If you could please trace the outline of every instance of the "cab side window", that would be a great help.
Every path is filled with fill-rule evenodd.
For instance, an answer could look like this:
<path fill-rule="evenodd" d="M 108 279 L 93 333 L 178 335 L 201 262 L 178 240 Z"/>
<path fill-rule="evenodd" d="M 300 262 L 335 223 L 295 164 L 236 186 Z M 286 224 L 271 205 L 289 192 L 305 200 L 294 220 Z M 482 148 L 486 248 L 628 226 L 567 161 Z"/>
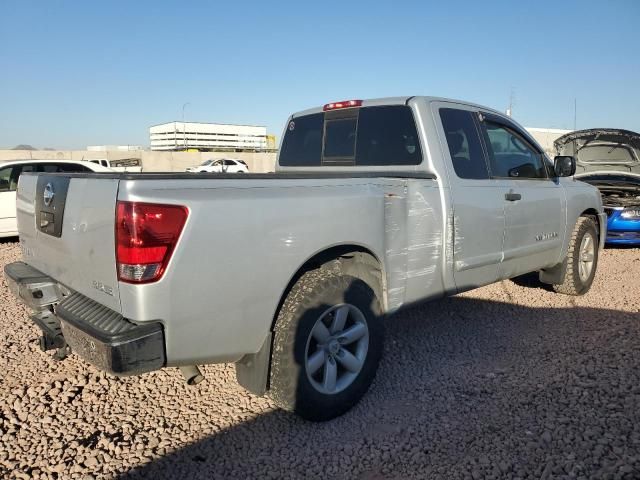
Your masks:
<path fill-rule="evenodd" d="M 456 109 L 444 108 L 440 110 L 440 115 L 455 173 L 460 179 L 489 179 L 489 174 L 473 112 Z"/>
<path fill-rule="evenodd" d="M 499 178 L 526 179 L 545 179 L 547 175 L 543 155 L 532 146 L 519 134 L 506 126 L 488 121 L 483 122 L 484 137 L 487 148 L 492 175 Z"/>

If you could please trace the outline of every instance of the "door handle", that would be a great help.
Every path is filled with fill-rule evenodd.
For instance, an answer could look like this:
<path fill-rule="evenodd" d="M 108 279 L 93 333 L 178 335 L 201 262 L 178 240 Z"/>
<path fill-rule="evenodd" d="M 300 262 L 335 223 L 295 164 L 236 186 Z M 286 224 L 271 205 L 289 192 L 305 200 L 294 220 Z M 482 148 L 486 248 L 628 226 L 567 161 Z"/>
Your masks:
<path fill-rule="evenodd" d="M 521 200 L 522 196 L 518 193 L 514 193 L 513 190 L 510 190 L 509 192 L 505 194 L 505 200 L 510 201 L 514 201 Z"/>

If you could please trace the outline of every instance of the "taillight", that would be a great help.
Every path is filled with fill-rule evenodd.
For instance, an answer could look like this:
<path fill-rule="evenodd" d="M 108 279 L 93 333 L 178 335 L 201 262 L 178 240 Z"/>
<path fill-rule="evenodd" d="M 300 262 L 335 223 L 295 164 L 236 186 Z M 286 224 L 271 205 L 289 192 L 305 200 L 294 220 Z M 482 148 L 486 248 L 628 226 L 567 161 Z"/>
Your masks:
<path fill-rule="evenodd" d="M 167 266 L 188 216 L 188 209 L 184 206 L 118 201 L 117 205 L 116 224 L 116 256 L 118 275 L 119 280 L 130 283 L 146 283 L 155 281 L 161 278 Z"/>
<path fill-rule="evenodd" d="M 323 110 L 327 111 L 346 108 L 359 107 L 363 104 L 362 100 L 347 100 L 345 101 L 335 102 L 324 105 Z"/>

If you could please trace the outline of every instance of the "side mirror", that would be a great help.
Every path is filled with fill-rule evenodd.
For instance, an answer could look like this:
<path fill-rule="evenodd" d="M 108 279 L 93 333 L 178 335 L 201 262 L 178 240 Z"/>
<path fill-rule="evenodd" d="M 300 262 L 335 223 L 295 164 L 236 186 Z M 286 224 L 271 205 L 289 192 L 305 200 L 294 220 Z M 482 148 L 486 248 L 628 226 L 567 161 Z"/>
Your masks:
<path fill-rule="evenodd" d="M 554 161 L 554 172 L 557 177 L 566 177 L 573 176 L 576 171 L 576 159 L 572 156 L 555 156 Z"/>

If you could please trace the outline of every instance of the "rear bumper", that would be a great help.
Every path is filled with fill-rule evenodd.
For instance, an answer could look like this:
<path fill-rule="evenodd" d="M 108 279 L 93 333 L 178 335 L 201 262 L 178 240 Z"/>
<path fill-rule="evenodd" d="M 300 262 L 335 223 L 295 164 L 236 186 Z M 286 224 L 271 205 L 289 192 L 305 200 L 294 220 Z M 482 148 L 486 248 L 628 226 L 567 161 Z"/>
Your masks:
<path fill-rule="evenodd" d="M 56 281 L 23 262 L 16 262 L 5 266 L 4 273 L 10 290 L 26 304 L 36 311 L 32 318 L 42 331 L 41 346 L 56 348 L 67 346 L 87 361 L 100 369 L 116 375 L 134 375 L 162 368 L 166 363 L 164 331 L 161 322 L 149 322 L 142 324 L 136 324 L 126 319 L 116 312 L 76 292 L 72 292 L 60 285 Z"/>

